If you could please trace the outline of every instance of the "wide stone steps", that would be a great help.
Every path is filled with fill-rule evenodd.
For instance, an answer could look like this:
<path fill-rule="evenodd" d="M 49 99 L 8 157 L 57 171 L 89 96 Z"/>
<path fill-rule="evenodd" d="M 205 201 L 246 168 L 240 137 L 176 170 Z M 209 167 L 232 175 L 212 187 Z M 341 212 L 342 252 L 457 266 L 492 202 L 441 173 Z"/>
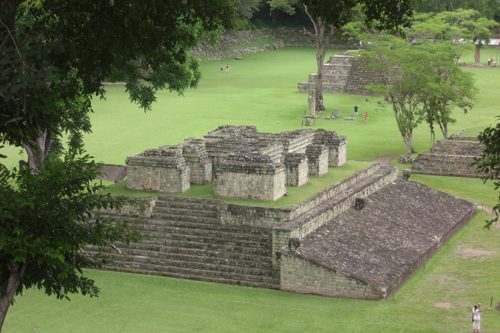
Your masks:
<path fill-rule="evenodd" d="M 115 259 L 115 265 L 120 266 L 141 267 L 148 269 L 149 266 L 154 266 L 156 270 L 189 273 L 195 271 L 202 271 L 206 275 L 214 276 L 221 275 L 232 275 L 232 278 L 238 278 L 250 280 L 265 280 L 271 276 L 271 269 L 264 269 L 259 267 L 247 266 L 238 266 L 221 263 L 217 264 L 197 261 L 179 261 L 155 257 L 135 256 L 133 262 L 131 262 L 123 255 L 114 255 Z M 214 272 L 211 274 L 206 272 Z"/>
<path fill-rule="evenodd" d="M 195 249 L 203 251 L 207 250 L 212 251 L 218 251 L 222 253 L 226 252 L 230 252 L 247 254 L 264 256 L 266 255 L 270 255 L 270 249 L 265 247 L 250 246 L 246 246 L 247 244 L 235 242 L 231 243 L 203 243 L 194 241 L 178 240 L 173 239 L 153 238 L 144 239 L 140 242 L 143 244 L 156 244 L 164 246 L 168 246 L 174 248 L 184 248 Z"/>
<path fill-rule="evenodd" d="M 147 271 L 161 273 L 168 276 L 179 276 L 179 275 L 195 277 L 202 277 L 206 278 L 232 280 L 239 284 L 244 284 L 253 283 L 258 284 L 262 283 L 268 285 L 279 285 L 279 280 L 270 269 L 268 274 L 260 274 L 260 271 L 256 270 L 237 268 L 228 266 L 226 271 L 223 267 L 210 269 L 196 268 L 174 265 L 176 266 L 169 266 L 167 262 L 158 261 L 158 263 L 143 262 L 139 261 L 141 258 L 137 258 L 132 262 L 125 260 L 116 259 L 113 264 L 107 265 L 106 268 L 117 269 L 123 269 L 128 270 L 132 269 L 141 272 Z"/>
<path fill-rule="evenodd" d="M 161 219 L 186 222 L 210 224 L 219 224 L 218 218 L 214 217 L 207 216 L 191 215 L 183 215 L 173 214 L 165 212 L 161 213 L 156 213 L 154 210 L 151 216 L 152 218 L 157 219 Z"/>
<path fill-rule="evenodd" d="M 217 218 L 218 214 L 217 210 L 198 210 L 185 208 L 181 208 L 166 206 L 157 206 L 153 210 L 153 214 L 157 215 L 158 214 L 167 214 L 181 216 L 186 216 Z"/>
<path fill-rule="evenodd" d="M 166 253 L 170 254 L 185 255 L 187 260 L 191 259 L 192 257 L 207 258 L 219 257 L 224 259 L 240 261 L 254 261 L 269 260 L 271 250 L 261 251 L 253 251 L 253 249 L 248 248 L 242 251 L 237 252 L 233 251 L 224 251 L 224 249 L 219 247 L 215 248 L 205 248 L 201 247 L 197 248 L 193 247 L 171 246 L 170 244 L 162 244 L 162 245 L 150 243 L 144 243 L 133 243 L 124 248 L 125 251 L 132 250 L 137 250 L 140 255 L 149 255 L 155 252 L 158 253 L 155 255 L 162 255 Z"/>
<path fill-rule="evenodd" d="M 276 279 L 272 283 L 245 281 L 234 279 L 218 277 L 211 277 L 188 274 L 176 273 L 169 272 L 167 273 L 159 271 L 154 271 L 142 269 L 126 268 L 118 267 L 114 267 L 108 266 L 107 269 L 123 272 L 144 274 L 170 277 L 182 279 L 186 279 L 202 281 L 206 282 L 223 283 L 227 284 L 242 285 L 250 287 L 264 288 L 271 289 L 279 289 L 279 278 L 274 278 Z"/>
<path fill-rule="evenodd" d="M 257 268 L 267 270 L 272 269 L 272 262 L 270 256 L 256 256 L 228 253 L 213 252 L 197 254 L 197 255 L 178 253 L 173 249 L 166 247 L 162 247 L 162 251 L 153 251 L 134 248 L 128 248 L 123 254 L 142 257 L 157 258 L 167 260 L 173 262 L 204 263 L 216 265 L 231 265 L 236 267 L 251 268 Z M 108 254 L 113 255 L 117 252 L 109 248 L 106 252 Z"/>
<path fill-rule="evenodd" d="M 229 238 L 229 239 L 220 237 L 204 235 L 197 235 L 175 232 L 153 230 L 148 229 L 148 225 L 143 228 L 139 227 L 135 227 L 142 234 L 148 238 L 154 238 L 158 240 L 167 241 L 177 241 L 193 243 L 193 242 L 202 243 L 212 243 L 216 244 L 225 245 L 244 247 L 261 247 L 268 246 L 271 244 L 269 239 L 249 239 Z"/>
<path fill-rule="evenodd" d="M 229 230 L 222 228 L 215 229 L 201 228 L 196 228 L 196 226 L 184 226 L 178 222 L 174 225 L 170 224 L 171 221 L 165 221 L 165 224 L 150 224 L 146 223 L 134 226 L 137 230 L 152 233 L 166 233 L 179 234 L 203 237 L 208 237 L 218 239 L 231 239 L 245 242 L 246 241 L 250 243 L 266 244 L 271 242 L 271 236 L 269 232 L 252 233 L 244 231 L 233 230 Z"/>
<path fill-rule="evenodd" d="M 252 227 L 243 225 L 241 226 L 237 226 L 226 224 L 219 224 L 221 223 L 213 224 L 201 223 L 181 221 L 172 220 L 156 219 L 151 219 L 147 221 L 147 224 L 181 228 L 192 229 L 196 229 L 202 231 L 219 231 L 224 232 L 239 233 L 256 236 L 261 236 L 263 237 L 269 233 L 268 229 Z M 145 223 L 139 222 L 140 225 Z"/>

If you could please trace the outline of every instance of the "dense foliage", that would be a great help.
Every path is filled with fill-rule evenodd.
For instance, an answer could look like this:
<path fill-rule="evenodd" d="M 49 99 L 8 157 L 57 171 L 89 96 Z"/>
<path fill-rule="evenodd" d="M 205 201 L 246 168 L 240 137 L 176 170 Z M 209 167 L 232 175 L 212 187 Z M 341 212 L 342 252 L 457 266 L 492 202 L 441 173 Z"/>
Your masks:
<path fill-rule="evenodd" d="M 78 156 L 83 150 L 82 135 L 91 130 L 89 115 L 92 111 L 91 100 L 93 96 L 104 97 L 103 80 L 115 69 L 121 69 L 125 75 L 126 87 L 131 99 L 147 111 L 155 100 L 155 92 L 162 89 L 180 92 L 196 85 L 200 77 L 197 60 L 190 55 L 189 51 L 205 33 L 231 25 L 234 19 L 235 3 L 231 0 L 188 0 L 184 1 L 144 0 L 5 0 L 0 2 L 0 142 L 24 148 L 28 156 L 28 162 L 23 161 L 20 168 L 10 171 L 3 167 L 0 188 L 0 329 L 15 295 L 25 288 L 35 286 L 59 297 L 79 291 L 94 296 L 98 291 L 93 282 L 82 275 L 82 267 L 97 267 L 101 260 L 86 255 L 84 249 L 86 243 L 101 246 L 120 240 L 125 240 L 133 233 L 124 226 L 111 224 L 95 214 L 95 209 L 119 206 L 120 201 L 97 193 L 103 187 L 91 185 L 96 172 L 89 156 Z M 63 149 L 63 138 L 68 138 L 67 149 Z"/>
<path fill-rule="evenodd" d="M 493 181 L 495 191 L 500 191 L 500 121 L 494 126 L 487 127 L 479 136 L 479 141 L 485 145 L 485 149 L 480 159 L 476 163 L 478 170 L 485 173 L 487 175 L 484 180 L 485 182 L 489 180 Z M 487 221 L 486 227 L 489 228 L 494 223 L 498 221 L 500 212 L 500 194 L 499 192 L 498 200 L 496 204 L 493 208 L 494 217 Z M 500 116 L 496 119 L 500 120 Z"/>

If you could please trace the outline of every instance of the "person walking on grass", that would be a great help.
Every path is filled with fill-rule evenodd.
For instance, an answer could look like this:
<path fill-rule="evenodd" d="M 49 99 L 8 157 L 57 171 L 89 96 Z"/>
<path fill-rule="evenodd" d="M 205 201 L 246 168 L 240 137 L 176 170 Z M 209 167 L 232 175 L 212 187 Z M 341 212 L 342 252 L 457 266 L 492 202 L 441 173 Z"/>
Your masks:
<path fill-rule="evenodd" d="M 481 315 L 480 313 L 482 312 L 480 304 L 475 304 L 472 310 L 472 315 L 473 333 L 480 333 L 480 327 Z"/>

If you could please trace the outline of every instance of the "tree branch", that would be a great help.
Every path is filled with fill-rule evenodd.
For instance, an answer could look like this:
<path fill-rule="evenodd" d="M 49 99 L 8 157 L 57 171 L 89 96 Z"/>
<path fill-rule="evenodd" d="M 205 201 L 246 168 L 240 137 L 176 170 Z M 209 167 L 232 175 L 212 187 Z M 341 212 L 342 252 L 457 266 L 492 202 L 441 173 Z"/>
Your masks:
<path fill-rule="evenodd" d="M 15 38 L 12 33 L 8 26 L 0 19 L 0 25 L 1 25 L 5 28 L 8 35 L 12 41 L 18 55 L 24 67 L 28 68 L 34 71 L 38 71 L 26 64 L 23 58 L 16 41 Z"/>
<path fill-rule="evenodd" d="M 306 15 L 308 16 L 313 25 L 315 32 L 316 37 L 318 35 L 318 31 L 315 21 L 312 17 L 309 12 L 306 4 L 304 4 L 304 7 Z"/>

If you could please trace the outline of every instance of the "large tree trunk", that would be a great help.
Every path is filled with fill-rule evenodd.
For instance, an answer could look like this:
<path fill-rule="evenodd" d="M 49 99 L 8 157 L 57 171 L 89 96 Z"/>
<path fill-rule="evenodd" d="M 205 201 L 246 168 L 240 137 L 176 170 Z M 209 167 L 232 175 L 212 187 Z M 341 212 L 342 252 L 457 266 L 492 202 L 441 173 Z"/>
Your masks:
<path fill-rule="evenodd" d="M 21 265 L 16 263 L 11 262 L 9 266 L 10 267 L 9 271 L 10 273 L 9 278 L 0 285 L 0 332 L 1 332 L 9 308 L 13 301 L 14 297 L 24 275 L 26 268 L 26 264 Z"/>
<path fill-rule="evenodd" d="M 316 111 L 323 111 L 325 110 L 323 98 L 323 72 L 324 56 L 322 56 L 322 54 L 321 49 L 316 48 L 316 52 L 317 72 L 317 78 L 315 88 L 316 107 Z"/>
<path fill-rule="evenodd" d="M 319 17 L 313 18 L 310 14 L 306 5 L 304 4 L 305 12 L 310 20 L 314 28 L 314 33 L 307 31 L 304 27 L 304 31 L 315 40 L 316 52 L 317 73 L 316 80 L 315 91 L 316 107 L 316 111 L 324 111 L 325 109 L 323 95 L 323 69 L 324 59 L 327 51 L 329 47 L 329 39 L 331 31 L 327 31 L 328 28 L 332 28 L 328 26 L 323 18 Z"/>
<path fill-rule="evenodd" d="M 479 65 L 480 63 L 480 52 L 481 46 L 480 44 L 476 44 L 475 46 L 475 50 L 474 55 L 475 64 Z"/>
<path fill-rule="evenodd" d="M 50 151 L 52 144 L 52 136 L 49 131 L 45 130 L 40 130 L 37 139 L 24 144 L 24 147 L 27 153 L 28 157 L 28 163 L 31 170 L 36 171 L 41 169 L 44 160 Z"/>

